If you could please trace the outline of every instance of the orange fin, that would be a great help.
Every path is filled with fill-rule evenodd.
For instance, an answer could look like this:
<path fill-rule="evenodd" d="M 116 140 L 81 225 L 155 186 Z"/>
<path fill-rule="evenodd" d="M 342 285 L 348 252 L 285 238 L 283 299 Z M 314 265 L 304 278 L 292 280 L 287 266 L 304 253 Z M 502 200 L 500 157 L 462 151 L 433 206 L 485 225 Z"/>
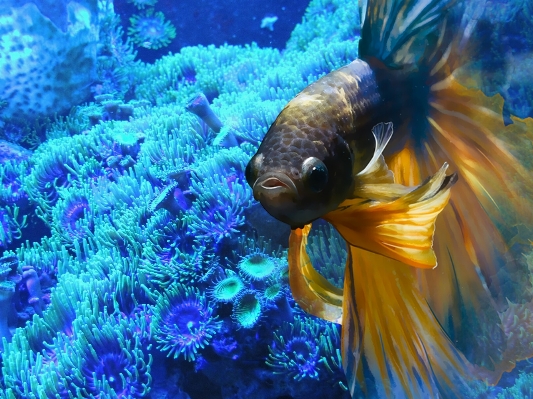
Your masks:
<path fill-rule="evenodd" d="M 358 382 L 363 387 L 363 378 L 373 378 L 378 398 L 452 398 L 465 397 L 471 372 L 470 365 L 441 328 L 428 304 L 417 286 L 414 270 L 399 262 L 351 246 L 345 274 L 341 350 L 343 357 L 343 366 L 347 377 L 349 390 L 353 393 Z"/>
<path fill-rule="evenodd" d="M 349 199 L 345 201 L 335 210 L 325 215 L 324 219 L 333 224 L 346 241 L 351 245 L 403 262 L 409 265 L 421 268 L 434 268 L 437 263 L 435 255 L 432 249 L 435 220 L 447 204 L 450 194 L 450 189 L 456 180 L 456 175 L 446 176 L 447 163 L 439 171 L 420 186 L 389 202 L 383 202 L 359 198 Z M 380 186 L 378 192 L 378 198 L 382 198 L 387 186 Z M 371 190 L 362 186 L 366 198 L 372 197 Z M 396 185 L 391 185 L 396 191 Z"/>
<path fill-rule="evenodd" d="M 301 229 L 296 229 L 292 230 L 289 240 L 289 281 L 292 294 L 295 300 L 302 309 L 308 313 L 326 320 L 337 323 L 341 323 L 342 313 L 342 302 L 343 294 L 342 290 L 336 287 L 315 270 L 306 251 L 307 239 L 311 226 L 310 224 Z"/>
<path fill-rule="evenodd" d="M 516 303 L 528 301 L 530 293 L 529 271 L 522 257 L 523 251 L 530 251 L 528 241 L 533 235 L 533 189 L 531 183 L 533 176 L 529 150 L 533 135 L 533 120 L 512 118 L 513 124 L 505 125 L 502 117 L 503 99 L 499 95 L 488 97 L 478 90 L 465 88 L 452 76 L 437 82 L 431 87 L 431 100 L 428 116 L 428 129 L 418 143 L 413 136 L 402 152 L 387 156 L 387 162 L 400 184 L 418 184 L 421 179 L 445 161 L 449 162 L 451 170 L 460 176 L 452 192 L 449 204 L 437 221 L 434 247 L 439 263 L 438 269 L 418 273 L 419 284 L 434 313 L 443 327 L 471 362 L 486 369 L 484 377 L 495 383 L 504 371 L 509 371 L 518 358 L 512 357 L 499 315 L 507 306 L 507 298 Z M 533 351 L 521 353 L 522 358 L 532 356 Z M 411 134 L 397 129 L 397 135 Z"/>

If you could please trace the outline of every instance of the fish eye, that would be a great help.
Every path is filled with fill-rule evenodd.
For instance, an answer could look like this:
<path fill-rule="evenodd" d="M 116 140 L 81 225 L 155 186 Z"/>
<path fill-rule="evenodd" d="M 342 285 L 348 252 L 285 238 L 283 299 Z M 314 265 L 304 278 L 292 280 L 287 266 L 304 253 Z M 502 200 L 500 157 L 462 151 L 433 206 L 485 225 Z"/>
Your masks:
<path fill-rule="evenodd" d="M 303 162 L 302 167 L 302 171 L 303 179 L 305 183 L 313 192 L 317 193 L 322 191 L 326 186 L 328 182 L 328 170 L 324 163 L 317 158 L 313 157 L 309 157 Z"/>

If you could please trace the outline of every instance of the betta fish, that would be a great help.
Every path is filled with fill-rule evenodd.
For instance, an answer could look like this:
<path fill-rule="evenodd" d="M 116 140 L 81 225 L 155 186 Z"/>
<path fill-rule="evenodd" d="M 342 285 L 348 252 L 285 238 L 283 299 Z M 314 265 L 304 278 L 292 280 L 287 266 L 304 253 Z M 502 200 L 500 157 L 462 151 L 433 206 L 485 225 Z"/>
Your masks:
<path fill-rule="evenodd" d="M 423 0 L 369 0 L 361 4 L 361 34 L 358 59 L 312 83 L 287 104 L 270 127 L 259 148 L 246 167 L 246 178 L 256 198 L 270 215 L 292 227 L 289 243 L 289 280 L 295 301 L 308 313 L 342 325 L 341 349 L 343 366 L 351 395 L 362 391 L 367 397 L 404 398 L 464 397 L 474 379 L 496 384 L 503 372 L 511 370 L 517 360 L 533 356 L 533 349 L 527 345 L 519 348 L 501 321 L 508 303 L 532 303 L 529 270 L 522 254 L 533 235 L 533 199 L 531 161 L 524 161 L 519 143 L 533 140 L 533 120 L 510 117 L 513 123 L 506 125 L 502 118 L 503 101 L 500 96 L 487 97 L 474 86 L 476 70 L 467 66 L 479 49 L 475 28 L 483 9 L 483 1 Z M 333 225 L 349 246 L 343 289 L 336 288 L 315 270 L 305 249 L 312 222 L 320 217 Z"/>

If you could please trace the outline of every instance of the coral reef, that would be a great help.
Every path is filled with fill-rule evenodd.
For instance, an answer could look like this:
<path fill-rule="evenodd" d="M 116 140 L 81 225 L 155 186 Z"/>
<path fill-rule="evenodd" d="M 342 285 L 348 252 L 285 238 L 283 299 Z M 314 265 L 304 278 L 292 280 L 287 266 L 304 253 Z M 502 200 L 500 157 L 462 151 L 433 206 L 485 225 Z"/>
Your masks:
<path fill-rule="evenodd" d="M 13 28 L 25 9 L 28 18 L 46 26 L 39 31 L 51 37 L 50 46 L 61 54 L 54 60 L 42 54 L 42 68 L 30 73 L 23 57 L 24 80 L 8 83 L 9 74 L 0 79 L 0 86 L 19 94 L 0 110 L 2 118 L 15 116 L 15 107 L 23 112 L 55 113 L 66 107 L 69 113 L 31 129 L 14 119 L 1 123 L 0 149 L 0 245 L 5 252 L 0 260 L 0 318 L 1 358 L 0 398 L 127 398 L 154 397 L 211 398 L 348 398 L 340 360 L 339 326 L 305 315 L 294 302 L 288 288 L 287 227 L 272 220 L 255 201 L 244 177 L 245 166 L 275 118 L 293 96 L 314 80 L 356 58 L 358 43 L 358 12 L 356 2 L 345 0 L 313 0 L 283 51 L 254 45 L 188 46 L 149 65 L 135 61 L 134 44 L 155 49 L 168 45 L 176 30 L 153 7 L 156 0 L 131 0 L 130 5 L 146 10 L 132 20 L 126 41 L 110 1 L 102 0 L 87 12 L 99 35 L 98 46 L 81 21 L 60 32 L 29 3 L 0 20 L 1 46 L 10 41 L 25 44 L 14 51 L 22 57 L 31 42 L 45 53 L 40 35 L 14 37 Z M 329 281 L 342 288 L 346 251 L 343 240 L 330 225 L 317 223 L 307 243 L 312 262 Z M 511 352 L 529 350 L 532 325 L 531 302 L 512 303 L 499 314 L 505 322 Z M 520 376 L 512 375 L 520 392 L 529 392 L 531 377 L 525 365 Z M 509 387 L 479 387 L 479 395 L 519 395 Z M 72 87 L 57 79 L 60 69 L 74 56 L 80 57 L 68 66 L 73 78 Z M 76 39 L 85 52 L 66 52 Z M 80 106 L 82 91 L 95 101 Z M 64 91 L 59 103 L 52 100 L 58 89 Z M 17 98 L 30 85 L 27 97 Z M 46 82 L 38 75 L 51 73 Z M 0 54 L 0 67 L 8 60 Z M 79 81 L 84 72 L 91 80 Z"/>

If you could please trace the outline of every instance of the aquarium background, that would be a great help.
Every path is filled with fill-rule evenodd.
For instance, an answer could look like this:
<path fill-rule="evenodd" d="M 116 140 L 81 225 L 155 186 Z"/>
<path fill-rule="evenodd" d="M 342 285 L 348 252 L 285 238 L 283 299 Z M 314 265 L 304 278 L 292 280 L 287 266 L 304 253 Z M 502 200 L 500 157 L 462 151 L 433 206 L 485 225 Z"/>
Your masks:
<path fill-rule="evenodd" d="M 340 327 L 305 314 L 293 301 L 288 287 L 286 252 L 289 228 L 268 216 L 254 198 L 244 178 L 244 169 L 270 125 L 286 103 L 311 82 L 357 58 L 359 15 L 355 0 L 275 1 L 200 1 L 140 0 L 5 1 L 0 5 L 0 270 L 1 398 L 256 398 L 261 399 L 348 398 L 340 358 Z M 487 94 L 503 94 L 506 115 L 533 116 L 532 43 L 532 1 L 489 1 L 479 30 L 487 44 L 485 55 L 475 62 L 489 72 L 475 78 Z M 314 265 L 334 284 L 341 287 L 346 252 L 343 240 L 327 224 L 317 224 L 308 247 Z M 470 398 L 533 398 L 533 370 L 526 360 L 504 376 L 497 387 L 475 386 Z M 501 315 L 528 338 L 532 336 L 532 315 L 518 306 Z"/>

